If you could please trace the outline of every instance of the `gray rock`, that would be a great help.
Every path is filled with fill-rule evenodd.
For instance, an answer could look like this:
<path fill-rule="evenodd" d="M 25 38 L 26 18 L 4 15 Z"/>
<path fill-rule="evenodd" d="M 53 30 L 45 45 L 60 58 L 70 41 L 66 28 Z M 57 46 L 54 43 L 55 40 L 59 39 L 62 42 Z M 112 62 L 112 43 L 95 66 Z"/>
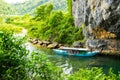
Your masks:
<path fill-rule="evenodd" d="M 120 35 L 120 0 L 73 0 L 72 3 L 72 11 L 74 18 L 75 22 L 74 22 L 76 27 L 77 25 L 78 27 L 82 25 L 84 22 L 87 27 L 85 28 L 87 29 L 85 35 L 86 33 L 87 38 L 90 36 L 88 35 L 91 30 L 90 27 L 93 28 L 97 26 L 98 26 L 102 27 L 108 31 L 113 33 L 117 35 L 117 37 L 120 37 L 119 33 Z"/>
<path fill-rule="evenodd" d="M 86 42 L 87 47 L 90 48 L 99 49 L 107 47 L 108 44 L 106 40 L 97 40 L 99 39 L 92 40 L 88 39 Z"/>
<path fill-rule="evenodd" d="M 75 47 L 79 47 L 83 48 L 84 47 L 84 43 L 82 42 L 76 41 L 78 42 L 74 42 L 72 46 Z"/>
<path fill-rule="evenodd" d="M 72 0 L 72 13 L 74 17 L 74 22 L 76 27 L 80 27 L 84 22 L 86 26 L 84 30 L 85 31 L 83 31 L 87 41 L 86 40 L 86 44 L 88 47 L 97 48 L 104 47 L 104 49 L 108 49 L 109 51 L 109 49 L 120 50 L 120 40 L 117 41 L 116 38 L 120 39 L 120 0 Z M 106 40 L 105 41 L 106 37 L 104 40 L 100 40 L 100 39 L 96 37 L 96 35 L 92 33 L 93 31 L 96 27 L 102 28 L 103 29 L 107 32 L 112 33 L 116 35 L 116 37 L 111 40 L 110 38 Z"/>

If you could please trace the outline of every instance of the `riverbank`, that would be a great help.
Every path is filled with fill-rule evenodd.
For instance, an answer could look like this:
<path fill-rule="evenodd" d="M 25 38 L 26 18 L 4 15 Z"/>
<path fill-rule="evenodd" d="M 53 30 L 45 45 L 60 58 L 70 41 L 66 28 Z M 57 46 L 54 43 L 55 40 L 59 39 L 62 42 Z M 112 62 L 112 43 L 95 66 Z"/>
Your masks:
<path fill-rule="evenodd" d="M 47 48 L 52 49 L 59 48 L 65 46 L 69 47 L 68 46 L 70 45 L 61 44 L 57 42 L 43 41 L 38 40 L 40 39 L 31 39 L 31 37 L 28 41 L 34 45 Z M 120 51 L 116 50 L 102 50 L 102 52 L 99 48 L 98 50 L 100 51 L 100 55 L 113 56 L 118 56 L 119 58 L 120 54 Z M 85 44 L 81 44 L 80 46 L 76 46 L 81 43 L 77 42 L 72 45 L 75 46 L 82 48 L 84 47 L 85 49 Z"/>
<path fill-rule="evenodd" d="M 57 42 L 43 41 L 45 40 L 41 41 L 38 39 L 33 39 L 31 38 L 27 40 L 29 41 L 29 42 L 35 45 L 48 48 L 50 49 L 59 48 L 63 46 L 63 44 L 61 44 Z M 66 45 L 64 45 L 64 46 L 65 46 Z"/>

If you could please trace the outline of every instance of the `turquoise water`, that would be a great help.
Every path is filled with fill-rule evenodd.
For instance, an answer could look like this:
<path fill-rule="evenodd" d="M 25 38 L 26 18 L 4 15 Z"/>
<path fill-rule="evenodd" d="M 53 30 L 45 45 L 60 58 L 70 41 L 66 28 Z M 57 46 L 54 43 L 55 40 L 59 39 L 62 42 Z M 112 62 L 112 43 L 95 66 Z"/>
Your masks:
<path fill-rule="evenodd" d="M 114 73 L 117 74 L 120 70 L 120 59 L 117 59 L 113 57 L 103 56 L 86 57 L 80 57 L 66 56 L 58 55 L 51 50 L 47 49 L 37 48 L 34 46 L 30 44 L 29 43 L 27 49 L 31 51 L 38 51 L 42 52 L 40 51 L 47 53 L 49 60 L 55 64 L 56 65 L 62 68 L 63 70 L 66 74 L 70 74 L 75 72 L 79 70 L 79 68 L 85 68 L 98 67 L 103 68 L 104 73 L 105 73 L 107 74 L 110 68 L 112 68 Z"/>
<path fill-rule="evenodd" d="M 65 56 L 60 55 L 52 54 L 53 55 L 48 58 L 54 63 L 54 64 L 63 68 L 63 70 L 67 73 L 65 74 L 69 74 L 79 70 L 79 68 L 85 68 L 98 67 L 103 68 L 104 73 L 105 73 L 107 74 L 110 68 L 112 68 L 114 73 L 117 74 L 120 70 L 120 60 L 118 59 L 113 58 L 105 56 L 101 56 L 87 57 L 79 57 Z"/>

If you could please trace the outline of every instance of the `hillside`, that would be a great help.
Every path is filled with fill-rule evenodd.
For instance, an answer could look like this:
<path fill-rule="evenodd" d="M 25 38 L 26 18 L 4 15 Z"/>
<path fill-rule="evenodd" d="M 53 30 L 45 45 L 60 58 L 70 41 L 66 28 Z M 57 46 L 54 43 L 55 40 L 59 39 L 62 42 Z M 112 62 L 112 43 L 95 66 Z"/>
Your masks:
<path fill-rule="evenodd" d="M 33 14 L 36 8 L 37 7 L 45 3 L 50 3 L 54 4 L 54 9 L 57 10 L 61 10 L 66 11 L 67 9 L 67 7 L 66 0 L 59 0 L 61 1 L 55 0 L 30 0 L 28 1 L 27 1 L 23 3 L 14 4 L 14 6 L 16 10 L 18 13 L 19 14 L 21 15 L 26 13 L 31 14 Z"/>
<path fill-rule="evenodd" d="M 52 3 L 54 6 L 54 10 L 58 10 L 67 11 L 67 7 L 66 0 L 59 0 L 61 1 L 55 0 L 29 0 L 23 3 L 9 4 L 8 4 L 2 0 L 0 0 L 0 7 L 3 7 L 1 8 L 0 9 L 0 13 L 7 14 L 11 14 L 22 15 L 27 13 L 28 14 L 34 14 L 34 12 L 36 8 L 37 7 L 43 4 L 48 3 Z"/>
<path fill-rule="evenodd" d="M 0 0 L 0 14 L 5 14 L 6 15 L 11 14 L 15 14 L 15 9 L 13 5 L 8 4 L 5 2 L 3 1 L 5 0 Z"/>

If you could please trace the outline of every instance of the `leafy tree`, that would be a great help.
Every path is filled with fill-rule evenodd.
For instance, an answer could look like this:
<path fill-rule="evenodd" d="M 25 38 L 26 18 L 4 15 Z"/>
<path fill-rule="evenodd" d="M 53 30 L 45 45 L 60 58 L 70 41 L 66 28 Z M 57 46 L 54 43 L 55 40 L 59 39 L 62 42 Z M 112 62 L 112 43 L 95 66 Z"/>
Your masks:
<path fill-rule="evenodd" d="M 46 20 L 46 19 L 50 14 L 53 9 L 53 5 L 51 4 L 44 4 L 46 5 L 42 5 L 37 8 L 36 7 L 35 18 L 34 19 L 38 21 L 41 20 Z"/>
<path fill-rule="evenodd" d="M 23 45 L 23 39 L 17 39 L 14 37 L 12 32 L 11 31 L 9 32 L 4 29 L 0 31 L 0 45 L 1 43 L 0 48 L 0 72 L 1 72 L 0 76 L 0 80 L 41 80 L 39 79 L 44 80 L 53 80 L 62 79 L 62 76 L 60 75 L 62 72 L 63 71 L 59 68 L 53 65 L 47 58 L 45 54 L 41 53 L 33 53 L 35 52 L 29 53 Z"/>
<path fill-rule="evenodd" d="M 61 24 L 63 18 L 63 14 L 60 10 L 59 12 L 52 12 L 50 17 L 49 20 L 49 25 L 54 28 Z"/>
<path fill-rule="evenodd" d="M 8 4 L 5 2 L 3 1 L 5 0 L 0 0 L 0 14 L 6 14 L 4 15 L 8 14 L 6 15 L 10 14 L 14 14 L 15 12 L 14 7 L 12 5 Z"/>
<path fill-rule="evenodd" d="M 68 11 L 71 16 L 72 16 L 72 0 L 67 0 Z"/>
<path fill-rule="evenodd" d="M 0 73 L 1 71 L 0 78 L 2 80 L 14 80 L 18 79 L 16 80 L 27 79 L 28 77 L 28 76 L 26 72 L 25 65 L 26 57 L 28 54 L 28 53 L 24 47 L 23 47 L 21 43 L 22 43 L 22 39 L 20 40 L 15 39 L 12 34 L 11 32 L 8 32 L 5 30 L 1 31 L 0 32 L 0 45 L 1 43 L 0 48 Z"/>
<path fill-rule="evenodd" d="M 83 40 L 84 38 L 82 28 L 75 28 L 74 25 L 74 21 L 73 17 L 69 14 L 68 13 L 64 13 L 61 11 L 52 11 L 53 9 L 52 10 L 53 6 L 50 4 L 47 4 L 43 5 L 37 8 L 36 11 L 36 17 L 35 15 L 34 20 L 37 20 L 38 22 L 37 24 L 39 25 L 35 25 L 28 30 L 30 36 L 32 37 L 36 37 L 40 39 L 41 40 L 48 40 L 53 42 L 53 41 L 57 42 L 62 43 L 72 44 L 74 41 Z"/>

